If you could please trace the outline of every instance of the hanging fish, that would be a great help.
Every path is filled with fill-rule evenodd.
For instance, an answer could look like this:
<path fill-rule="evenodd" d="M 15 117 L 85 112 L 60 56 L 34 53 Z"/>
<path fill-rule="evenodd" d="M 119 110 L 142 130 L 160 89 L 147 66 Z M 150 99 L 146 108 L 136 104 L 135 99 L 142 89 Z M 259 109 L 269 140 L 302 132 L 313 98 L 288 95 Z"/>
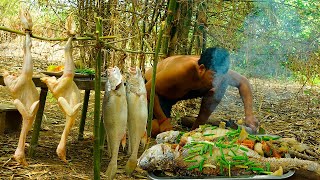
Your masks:
<path fill-rule="evenodd" d="M 105 89 L 105 93 L 103 101 L 103 119 L 105 127 L 106 133 L 108 152 L 111 157 L 106 173 L 108 179 L 113 179 L 116 173 L 117 169 L 117 161 L 120 144 L 123 139 L 124 141 L 126 137 L 125 137 L 127 125 L 127 118 L 128 114 L 127 106 L 126 91 L 124 86 L 124 82 L 122 80 L 122 76 L 118 67 L 114 67 L 107 70 L 108 76 Z"/>
<path fill-rule="evenodd" d="M 129 73 L 127 79 L 126 88 L 127 92 L 128 114 L 128 131 L 129 147 L 129 151 L 130 157 L 125 167 L 127 174 L 131 174 L 135 169 L 137 165 L 137 159 L 139 146 L 141 141 L 145 144 L 147 138 L 146 134 L 146 130 L 148 114 L 147 99 L 147 95 L 144 80 L 142 76 L 141 72 L 139 68 L 133 67 L 129 69 Z"/>

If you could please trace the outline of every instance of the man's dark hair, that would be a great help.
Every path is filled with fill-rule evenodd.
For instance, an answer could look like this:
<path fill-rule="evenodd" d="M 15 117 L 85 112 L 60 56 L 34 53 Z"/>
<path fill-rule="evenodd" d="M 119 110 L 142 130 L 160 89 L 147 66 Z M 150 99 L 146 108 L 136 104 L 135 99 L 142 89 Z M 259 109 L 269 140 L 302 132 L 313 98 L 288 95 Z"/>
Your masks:
<path fill-rule="evenodd" d="M 200 58 L 198 62 L 199 65 L 203 64 L 207 70 L 208 68 L 218 74 L 224 74 L 228 71 L 230 63 L 229 57 L 229 53 L 226 49 L 218 47 L 212 47 L 214 48 L 209 48 L 207 49 L 202 53 Z"/>

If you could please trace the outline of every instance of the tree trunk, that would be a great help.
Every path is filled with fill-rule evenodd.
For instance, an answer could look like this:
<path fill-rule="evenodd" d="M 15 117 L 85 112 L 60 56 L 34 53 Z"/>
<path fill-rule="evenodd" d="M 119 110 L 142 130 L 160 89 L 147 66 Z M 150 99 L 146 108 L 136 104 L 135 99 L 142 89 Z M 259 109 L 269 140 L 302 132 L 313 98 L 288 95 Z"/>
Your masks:
<path fill-rule="evenodd" d="M 171 38 L 172 25 L 174 18 L 174 17 L 176 13 L 176 8 L 177 4 L 176 0 L 169 0 L 169 2 L 167 10 L 166 26 L 165 28 L 162 42 L 161 51 L 163 55 L 164 56 L 168 56 L 168 53 L 169 41 Z"/>
<path fill-rule="evenodd" d="M 192 4 L 192 0 L 187 0 L 189 1 L 184 1 L 180 2 L 180 9 L 181 13 L 180 17 L 183 17 L 179 19 L 178 30 L 177 29 L 178 35 L 178 39 L 177 50 L 179 54 L 191 54 L 189 53 L 188 53 L 189 35 L 189 30 L 190 32 L 192 13 L 193 9 Z"/>

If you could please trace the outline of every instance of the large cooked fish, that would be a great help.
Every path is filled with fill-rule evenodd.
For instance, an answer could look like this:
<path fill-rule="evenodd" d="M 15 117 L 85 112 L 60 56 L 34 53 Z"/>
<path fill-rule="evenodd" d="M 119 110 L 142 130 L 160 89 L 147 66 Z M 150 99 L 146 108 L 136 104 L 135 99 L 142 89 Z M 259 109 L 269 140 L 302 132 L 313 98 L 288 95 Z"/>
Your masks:
<path fill-rule="evenodd" d="M 186 176 L 216 175 L 229 176 L 233 176 L 255 174 L 266 174 L 281 175 L 291 169 L 305 169 L 316 173 L 320 176 L 320 165 L 316 162 L 307 160 L 303 160 L 295 158 L 287 158 L 283 157 L 287 150 L 283 143 L 277 143 L 281 141 L 278 137 L 268 136 L 262 136 L 250 135 L 243 130 L 228 130 L 217 128 L 210 126 L 203 126 L 188 133 L 183 133 L 176 131 L 167 132 L 158 135 L 157 140 L 158 143 L 144 152 L 138 160 L 138 166 L 143 169 L 148 171 L 161 170 L 173 172 L 177 175 Z M 261 148 L 254 146 L 261 142 Z M 265 154 L 260 153 L 261 149 Z"/>
<path fill-rule="evenodd" d="M 141 140 L 146 141 L 146 136 L 144 136 L 146 133 L 146 129 L 148 114 L 147 97 L 144 80 L 142 76 L 141 72 L 139 68 L 133 67 L 129 69 L 129 73 L 127 79 L 126 88 L 127 92 L 128 114 L 128 122 L 127 120 L 128 128 L 129 150 L 130 157 L 128 161 L 127 161 L 125 169 L 127 174 L 131 174 L 135 170 L 137 163 L 138 150 Z"/>
<path fill-rule="evenodd" d="M 122 76 L 118 67 L 108 68 L 108 78 L 105 89 L 105 93 L 103 101 L 103 117 L 106 133 L 108 152 L 111 157 L 106 173 L 108 179 L 113 179 L 116 173 L 117 169 L 117 161 L 120 143 L 125 136 L 127 125 L 127 108 L 126 91 L 122 80 Z"/>

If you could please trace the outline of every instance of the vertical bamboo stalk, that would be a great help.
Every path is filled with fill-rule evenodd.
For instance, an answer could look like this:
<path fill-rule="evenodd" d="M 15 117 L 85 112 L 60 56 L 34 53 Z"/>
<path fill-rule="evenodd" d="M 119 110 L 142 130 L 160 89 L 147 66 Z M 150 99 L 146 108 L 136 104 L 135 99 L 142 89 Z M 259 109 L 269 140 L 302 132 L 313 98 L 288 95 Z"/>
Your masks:
<path fill-rule="evenodd" d="M 195 40 L 197 35 L 197 31 L 198 27 L 196 26 L 198 26 L 197 21 L 195 21 L 193 27 L 193 31 L 192 36 L 190 41 L 190 45 L 188 49 L 188 54 L 191 54 L 192 53 L 193 45 L 193 44 Z M 198 16 L 199 12 L 197 9 L 196 15 L 196 19 L 198 19 Z"/>
<path fill-rule="evenodd" d="M 164 56 L 167 56 L 168 52 L 169 42 L 172 27 L 172 23 L 174 19 L 174 16 L 176 12 L 177 1 L 175 0 L 169 0 L 168 10 L 167 12 L 168 14 L 166 20 L 166 25 L 165 30 L 164 37 L 162 41 L 161 51 Z"/>
<path fill-rule="evenodd" d="M 198 18 L 199 28 L 199 41 L 200 39 L 199 47 L 203 52 L 206 48 L 206 31 L 205 31 L 207 23 L 207 5 L 206 1 L 203 1 L 199 6 L 199 14 Z M 200 50 L 199 55 L 201 52 Z"/>
<path fill-rule="evenodd" d="M 96 43 L 97 54 L 95 66 L 95 86 L 94 84 L 95 90 L 95 96 L 94 117 L 94 179 L 100 179 L 100 100 L 101 80 L 101 67 L 102 53 L 101 48 L 102 46 L 99 37 L 103 36 L 102 35 L 102 20 L 99 16 L 98 18 L 97 16 L 96 21 L 97 45 Z"/>
<path fill-rule="evenodd" d="M 82 0 L 78 0 L 78 5 L 79 21 L 79 28 L 80 36 L 82 36 L 84 31 L 85 25 L 85 23 L 84 18 L 88 16 L 83 15 L 85 14 L 84 6 L 85 8 L 84 1 Z M 79 65 L 79 68 L 84 68 L 85 64 L 85 48 L 82 47 L 78 49 L 80 49 L 80 59 L 79 64 L 76 65 Z M 81 42 L 78 43 L 84 46 L 85 43 L 81 41 Z"/>
<path fill-rule="evenodd" d="M 144 40 L 146 32 L 146 23 L 148 16 L 147 11 L 148 1 L 145 1 L 144 8 L 144 15 L 142 27 L 140 39 L 140 51 L 143 52 L 144 48 Z M 140 53 L 138 57 L 139 66 L 141 70 L 141 71 L 144 75 L 145 71 L 145 57 L 144 53 Z"/>
<path fill-rule="evenodd" d="M 176 51 L 178 43 L 178 24 L 181 14 L 181 3 L 177 2 L 176 4 L 176 8 L 174 9 L 173 18 L 170 30 L 170 34 L 169 38 L 170 38 L 168 45 L 167 56 L 171 56 L 177 53 L 176 52 Z"/>
<path fill-rule="evenodd" d="M 162 22 L 158 36 L 157 41 L 157 45 L 156 45 L 154 61 L 153 66 L 153 70 L 152 81 L 150 97 L 149 108 L 147 132 L 148 137 L 151 137 L 151 125 L 153 117 L 154 98 L 155 92 L 155 84 L 156 72 L 158 60 L 158 56 L 160 49 L 163 32 L 163 30 L 165 26 L 165 22 Z M 148 145 L 145 147 L 148 148 Z"/>
<path fill-rule="evenodd" d="M 132 27 L 131 31 L 132 35 L 137 34 L 142 34 L 137 30 L 139 29 L 137 21 L 137 18 L 135 13 L 132 13 Z M 137 45 L 138 40 L 139 42 L 139 37 L 140 36 L 136 37 L 130 40 L 130 45 L 132 49 L 135 49 Z M 131 63 L 130 63 L 132 67 L 135 67 L 137 65 L 136 58 L 136 54 L 133 54 L 133 53 L 129 55 L 131 60 Z M 136 12 L 137 6 L 136 8 L 137 4 L 137 0 L 131 0 L 132 4 L 131 8 L 132 10 L 132 12 Z"/>
<path fill-rule="evenodd" d="M 180 11 L 181 9 L 181 16 L 179 17 L 182 17 L 179 22 L 178 29 L 178 46 L 177 51 L 178 49 L 179 54 L 188 54 L 188 45 L 190 44 L 189 39 L 189 34 L 191 26 L 191 20 L 193 13 L 193 4 L 192 0 L 189 0 L 185 1 L 181 1 L 181 6 Z"/>

